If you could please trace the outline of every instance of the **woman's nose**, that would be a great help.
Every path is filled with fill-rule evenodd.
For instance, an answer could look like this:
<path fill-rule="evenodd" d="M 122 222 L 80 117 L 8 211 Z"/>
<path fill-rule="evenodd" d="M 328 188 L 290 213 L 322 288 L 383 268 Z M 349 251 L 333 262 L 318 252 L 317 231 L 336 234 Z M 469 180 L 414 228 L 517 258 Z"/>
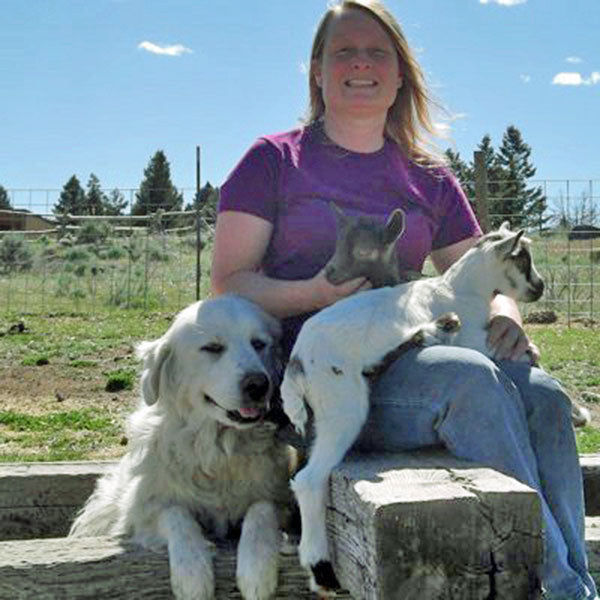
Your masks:
<path fill-rule="evenodd" d="M 366 50 L 364 51 L 359 50 L 354 53 L 352 64 L 352 68 L 357 69 L 370 68 L 372 62 L 371 58 Z"/>

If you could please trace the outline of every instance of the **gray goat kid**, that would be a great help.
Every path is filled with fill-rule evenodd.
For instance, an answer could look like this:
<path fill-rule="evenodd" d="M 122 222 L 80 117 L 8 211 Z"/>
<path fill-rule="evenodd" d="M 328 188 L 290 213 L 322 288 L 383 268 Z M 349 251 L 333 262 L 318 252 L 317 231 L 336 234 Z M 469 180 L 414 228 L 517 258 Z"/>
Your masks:
<path fill-rule="evenodd" d="M 401 272 L 395 247 L 397 241 L 405 231 L 405 213 L 400 209 L 393 210 L 384 224 L 371 217 L 346 215 L 333 201 L 329 204 L 336 216 L 337 234 L 335 251 L 325 268 L 325 276 L 330 283 L 337 285 L 358 277 L 366 277 L 371 283 L 373 288 L 391 286 L 420 277 L 420 273 L 413 271 Z"/>
<path fill-rule="evenodd" d="M 392 286 L 421 278 L 421 273 L 414 271 L 400 271 L 395 245 L 404 232 L 406 219 L 404 211 L 398 208 L 391 212 L 386 222 L 382 223 L 374 218 L 362 216 L 351 216 L 344 213 L 333 201 L 329 203 L 336 217 L 337 235 L 335 252 L 325 267 L 325 275 L 330 284 L 339 285 L 353 278 L 366 277 L 371 283 L 373 288 Z M 591 415 L 587 409 L 572 400 L 572 421 L 575 428 L 587 426 L 591 421 Z"/>

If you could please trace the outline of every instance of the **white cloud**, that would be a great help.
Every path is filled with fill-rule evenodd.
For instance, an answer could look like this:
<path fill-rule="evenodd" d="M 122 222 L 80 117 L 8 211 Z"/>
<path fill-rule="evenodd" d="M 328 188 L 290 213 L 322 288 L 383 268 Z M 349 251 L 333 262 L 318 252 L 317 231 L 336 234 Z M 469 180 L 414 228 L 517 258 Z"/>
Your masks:
<path fill-rule="evenodd" d="M 584 61 L 579 57 L 574 56 L 570 56 L 566 58 L 566 62 L 573 64 L 576 64 L 581 63 Z"/>
<path fill-rule="evenodd" d="M 147 41 L 142 41 L 138 46 L 138 48 L 149 52 L 154 54 L 170 56 L 179 56 L 185 53 L 192 53 L 192 50 L 189 49 L 180 44 L 171 45 L 167 46 L 160 46 L 151 42 Z"/>
<path fill-rule="evenodd" d="M 595 85 L 600 83 L 600 72 L 592 72 L 590 76 L 586 78 L 577 72 L 562 72 L 555 75 L 552 81 L 552 84 L 557 85 L 573 86 L 590 85 Z"/>
<path fill-rule="evenodd" d="M 504 6 L 513 6 L 525 3 L 528 1 L 526 0 L 480 0 L 478 1 L 482 4 L 488 4 L 493 3 L 498 4 Z"/>
<path fill-rule="evenodd" d="M 521 81 L 526 84 L 530 82 L 531 80 L 531 76 L 526 74 L 521 74 L 520 77 Z"/>

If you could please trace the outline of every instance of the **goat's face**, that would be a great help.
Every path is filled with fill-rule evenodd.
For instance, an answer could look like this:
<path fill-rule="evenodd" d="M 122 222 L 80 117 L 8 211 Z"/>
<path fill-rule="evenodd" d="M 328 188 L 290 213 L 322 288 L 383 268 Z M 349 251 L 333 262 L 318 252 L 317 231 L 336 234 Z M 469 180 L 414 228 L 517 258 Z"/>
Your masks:
<path fill-rule="evenodd" d="M 509 228 L 508 222 L 504 222 L 499 230 L 486 234 L 478 244 L 488 251 L 493 253 L 492 257 L 497 269 L 498 285 L 497 292 L 501 293 L 523 302 L 534 302 L 540 298 L 544 290 L 544 283 L 535 267 L 530 250 L 530 240 L 524 237 L 524 231 L 512 232 Z"/>
<path fill-rule="evenodd" d="M 375 272 L 390 271 L 397 273 L 397 260 L 395 254 L 395 243 L 404 231 L 405 219 L 403 211 L 397 209 L 392 212 L 385 224 L 368 217 L 354 217 L 346 215 L 335 204 L 330 203 L 336 214 L 337 228 L 337 237 L 335 251 L 325 268 L 325 276 L 330 283 L 337 285 L 358 277 L 366 277 L 370 279 Z"/>

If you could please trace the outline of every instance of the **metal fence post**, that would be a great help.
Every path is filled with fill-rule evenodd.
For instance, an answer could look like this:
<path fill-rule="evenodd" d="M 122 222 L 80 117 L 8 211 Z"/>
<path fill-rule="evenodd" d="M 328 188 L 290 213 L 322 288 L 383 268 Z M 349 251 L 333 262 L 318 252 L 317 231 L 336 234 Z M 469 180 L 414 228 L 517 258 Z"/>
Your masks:
<path fill-rule="evenodd" d="M 484 154 L 482 151 L 474 151 L 475 185 L 475 206 L 477 217 L 482 228 L 485 234 L 490 230 L 490 226 L 488 210 L 488 195 L 487 170 L 485 165 Z"/>
<path fill-rule="evenodd" d="M 200 146 L 196 146 L 196 151 L 196 300 L 200 300 L 201 268 L 201 233 L 200 202 L 201 183 L 200 174 Z"/>

